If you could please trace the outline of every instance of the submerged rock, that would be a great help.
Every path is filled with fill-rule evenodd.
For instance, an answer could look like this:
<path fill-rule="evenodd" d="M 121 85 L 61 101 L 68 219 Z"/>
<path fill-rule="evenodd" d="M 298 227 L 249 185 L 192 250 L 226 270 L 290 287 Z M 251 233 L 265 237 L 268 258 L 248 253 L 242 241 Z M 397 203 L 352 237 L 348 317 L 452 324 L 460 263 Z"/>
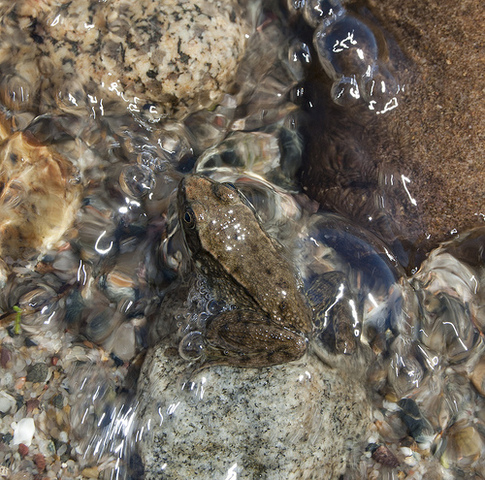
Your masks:
<path fill-rule="evenodd" d="M 84 0 L 70 2 L 63 0 L 46 0 L 38 5 L 25 0 L 10 6 L 7 12 L 12 21 L 0 28 L 2 43 L 0 50 L 0 68 L 7 73 L 0 86 L 0 98 L 8 108 L 18 109 L 31 108 L 39 89 L 52 108 L 57 103 L 61 110 L 75 110 L 83 107 L 94 114 L 103 115 L 108 102 L 113 101 L 134 112 L 148 111 L 156 117 L 170 115 L 176 112 L 184 115 L 190 105 L 214 105 L 233 80 L 237 62 L 241 58 L 250 29 L 245 10 L 236 1 L 224 2 L 205 0 L 195 3 L 169 0 L 162 3 L 149 1 L 135 3 L 122 0 L 103 2 Z M 14 64 L 10 64 L 12 53 L 20 52 L 24 58 L 20 61 L 17 54 Z"/>
<path fill-rule="evenodd" d="M 58 241 L 73 222 L 74 215 L 80 203 L 81 185 L 77 170 L 69 161 L 50 147 L 42 145 L 29 133 L 17 132 L 0 144 L 0 237 L 0 252 L 3 257 L 9 256 L 16 258 L 30 254 L 34 251 L 47 249 Z"/>
<path fill-rule="evenodd" d="M 150 425 L 150 434 L 140 445 L 145 468 L 146 479 L 223 478 L 242 478 L 289 479 L 318 478 L 337 479 L 345 470 L 351 454 L 350 444 L 354 450 L 366 432 L 369 422 L 370 412 L 363 387 L 344 373 L 329 368 L 314 355 L 310 354 L 295 362 L 262 369 L 225 367 L 211 367 L 191 374 L 187 364 L 171 348 L 161 345 L 149 353 L 141 374 L 139 385 L 140 408 L 142 423 Z"/>

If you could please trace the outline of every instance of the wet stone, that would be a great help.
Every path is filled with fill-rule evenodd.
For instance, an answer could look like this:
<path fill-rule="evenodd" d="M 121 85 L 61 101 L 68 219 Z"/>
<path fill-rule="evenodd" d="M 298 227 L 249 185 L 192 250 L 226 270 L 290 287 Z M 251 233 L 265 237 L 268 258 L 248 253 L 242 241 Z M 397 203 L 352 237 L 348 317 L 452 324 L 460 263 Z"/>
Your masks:
<path fill-rule="evenodd" d="M 339 0 L 307 0 L 304 4 L 303 11 L 303 15 L 308 24 L 316 28 L 320 24 L 328 25 L 333 22 L 339 17 L 346 13 Z"/>
<path fill-rule="evenodd" d="M 33 347 L 37 346 L 37 343 L 31 339 L 27 337 L 24 343 L 26 347 Z"/>
<path fill-rule="evenodd" d="M 53 397 L 52 402 L 53 406 L 58 409 L 62 409 L 64 405 L 64 401 L 63 396 L 62 394 L 58 394 Z"/>
<path fill-rule="evenodd" d="M 484 446 L 483 440 L 476 428 L 472 425 L 467 425 L 462 421 L 458 421 L 452 426 L 447 434 L 447 447 L 441 459 L 445 464 L 456 463 L 463 467 L 469 465 L 479 459 L 483 452 Z"/>
<path fill-rule="evenodd" d="M 18 448 L 19 452 L 22 457 L 24 457 L 29 453 L 29 449 L 25 444 L 21 443 Z"/>
<path fill-rule="evenodd" d="M 186 361 L 166 354 L 170 348 L 163 345 L 148 353 L 140 378 L 139 389 L 142 424 L 151 423 L 151 436 L 138 444 L 145 468 L 145 480 L 160 479 L 160 466 L 166 464 L 163 474 L 166 479 L 193 478 L 196 470 L 198 479 L 228 478 L 231 467 L 242 478 L 264 478 L 268 480 L 310 478 L 319 472 L 318 478 L 336 479 L 344 473 L 350 452 L 346 446 L 350 442 L 355 448 L 364 450 L 365 446 L 360 444 L 368 426 L 369 412 L 364 390 L 355 379 L 348 378 L 346 374 L 329 368 L 314 355 L 308 355 L 297 361 L 268 368 L 211 367 L 192 374 Z"/>
<path fill-rule="evenodd" d="M 485 358 L 482 358 L 478 364 L 474 368 L 470 375 L 470 379 L 473 384 L 477 390 L 481 395 L 485 397 Z"/>
<path fill-rule="evenodd" d="M 4 368 L 10 368 L 12 365 L 12 361 L 13 355 L 12 350 L 8 347 L 4 345 L 1 347 L 0 354 L 0 365 Z"/>
<path fill-rule="evenodd" d="M 0 438 L 1 442 L 7 445 L 12 441 L 13 437 L 14 436 L 10 433 L 5 433 L 7 434 L 0 435 Z"/>
<path fill-rule="evenodd" d="M 14 408 L 16 404 L 15 398 L 10 395 L 6 392 L 2 391 L 0 391 L 0 413 L 5 414 L 10 413 L 13 408 L 14 410 Z"/>
<path fill-rule="evenodd" d="M 19 91 L 26 92 L 28 99 L 35 98 L 39 88 L 39 72 L 46 79 L 44 108 L 55 107 L 79 113 L 83 107 L 104 113 L 104 105 L 116 102 L 134 112 L 141 112 L 147 109 L 157 118 L 178 112 L 185 115 L 191 106 L 202 103 L 211 105 L 231 83 L 236 66 L 244 51 L 247 35 L 251 30 L 243 10 L 237 2 L 215 2 L 208 0 L 189 2 L 165 1 L 163 5 L 147 0 L 137 4 L 118 0 L 111 2 L 100 2 L 89 0 L 78 0 L 74 3 L 65 1 L 45 2 L 34 8 L 28 1 L 18 2 L 12 13 L 18 15 L 18 25 L 28 24 L 43 33 L 33 38 L 23 30 L 0 32 L 10 40 L 0 48 L 0 54 L 5 57 L 7 48 L 18 48 L 17 37 L 25 38 L 26 58 L 34 55 L 43 58 L 37 67 L 32 61 L 28 83 L 17 73 L 21 65 L 7 65 L 16 73 L 0 84 L 0 100 L 23 97 Z M 32 101 L 9 101 L 9 108 L 31 108 Z"/>
<path fill-rule="evenodd" d="M 419 443 L 425 441 L 425 436 L 433 434 L 431 426 L 427 420 L 422 415 L 420 410 L 415 401 L 409 398 L 404 398 L 399 401 L 398 404 L 401 409 L 401 418 L 408 430 L 411 436 Z"/>
<path fill-rule="evenodd" d="M 372 452 L 372 458 L 383 465 L 391 468 L 395 468 L 399 466 L 399 462 L 394 454 L 387 446 L 383 445 L 378 445 L 372 444 L 374 445 L 369 445 L 368 449 Z"/>
<path fill-rule="evenodd" d="M 35 398 L 36 399 L 31 399 L 26 402 L 27 415 L 28 414 L 32 412 L 39 407 L 40 403 L 39 399 Z"/>
<path fill-rule="evenodd" d="M 26 377 L 26 381 L 36 383 L 45 382 L 47 378 L 48 374 L 48 366 L 43 363 L 39 363 L 32 365 L 29 369 Z"/>
<path fill-rule="evenodd" d="M 40 454 L 36 454 L 34 457 L 34 462 L 39 472 L 41 472 L 45 469 L 46 465 L 46 460 L 44 455 Z"/>

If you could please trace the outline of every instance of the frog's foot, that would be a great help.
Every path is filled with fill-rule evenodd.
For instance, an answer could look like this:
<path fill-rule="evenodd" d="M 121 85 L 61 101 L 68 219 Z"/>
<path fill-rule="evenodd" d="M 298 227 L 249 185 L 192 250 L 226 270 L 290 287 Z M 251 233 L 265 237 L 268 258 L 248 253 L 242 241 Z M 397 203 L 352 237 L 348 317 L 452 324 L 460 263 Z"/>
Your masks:
<path fill-rule="evenodd" d="M 331 310 L 319 311 L 315 312 L 315 332 L 319 340 L 331 350 L 335 354 L 340 354 L 351 355 L 355 353 L 358 347 L 359 340 L 357 332 L 361 332 L 354 325 L 354 320 L 351 310 L 342 304 L 335 304 Z M 328 324 L 326 328 L 321 328 L 325 321 Z M 326 318 L 323 321 L 321 318 L 322 316 Z"/>
<path fill-rule="evenodd" d="M 246 367 L 263 367 L 285 363 L 299 359 L 307 350 L 307 339 L 298 334 L 273 324 L 268 318 L 258 318 L 257 312 L 246 310 L 233 310 L 222 313 L 213 318 L 207 326 L 206 343 L 207 364 L 228 365 Z"/>
<path fill-rule="evenodd" d="M 357 313 L 354 306 L 356 304 L 344 273 L 337 271 L 333 271 L 318 276 L 313 280 L 307 291 L 307 297 L 313 309 L 314 334 L 332 353 L 349 355 L 354 354 L 358 347 L 361 328 Z"/>

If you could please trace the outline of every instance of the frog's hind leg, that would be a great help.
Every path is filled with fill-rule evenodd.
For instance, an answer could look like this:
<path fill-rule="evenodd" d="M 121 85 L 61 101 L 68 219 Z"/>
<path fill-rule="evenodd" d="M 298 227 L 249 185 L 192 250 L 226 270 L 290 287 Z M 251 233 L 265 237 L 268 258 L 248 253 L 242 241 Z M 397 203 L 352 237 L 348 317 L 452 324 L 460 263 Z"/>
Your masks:
<path fill-rule="evenodd" d="M 267 318 L 258 316 L 258 312 L 247 310 L 230 310 L 216 316 L 208 323 L 206 337 L 206 346 L 207 364 L 228 365 L 246 367 L 263 367 L 285 363 L 299 359 L 305 352 L 307 348 L 307 340 L 302 336 L 274 324 Z"/>
<path fill-rule="evenodd" d="M 332 271 L 315 277 L 306 292 L 307 297 L 313 309 L 314 334 L 332 353 L 350 355 L 355 353 L 358 347 L 361 329 L 360 322 L 357 313 L 351 306 L 356 304 L 345 274 L 338 271 Z"/>

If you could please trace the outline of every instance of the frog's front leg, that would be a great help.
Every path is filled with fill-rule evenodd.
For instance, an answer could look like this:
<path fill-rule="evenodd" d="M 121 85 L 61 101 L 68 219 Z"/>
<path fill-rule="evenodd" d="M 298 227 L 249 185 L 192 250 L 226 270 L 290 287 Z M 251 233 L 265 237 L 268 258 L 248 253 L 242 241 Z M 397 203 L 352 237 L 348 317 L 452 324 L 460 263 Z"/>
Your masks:
<path fill-rule="evenodd" d="M 298 359 L 305 353 L 307 346 L 307 339 L 297 333 L 290 331 L 271 322 L 269 318 L 260 317 L 257 312 L 249 310 L 230 310 L 216 316 L 208 323 L 206 335 L 207 347 L 207 363 L 211 364 L 228 365 L 247 367 L 262 367 L 285 363 Z"/>

